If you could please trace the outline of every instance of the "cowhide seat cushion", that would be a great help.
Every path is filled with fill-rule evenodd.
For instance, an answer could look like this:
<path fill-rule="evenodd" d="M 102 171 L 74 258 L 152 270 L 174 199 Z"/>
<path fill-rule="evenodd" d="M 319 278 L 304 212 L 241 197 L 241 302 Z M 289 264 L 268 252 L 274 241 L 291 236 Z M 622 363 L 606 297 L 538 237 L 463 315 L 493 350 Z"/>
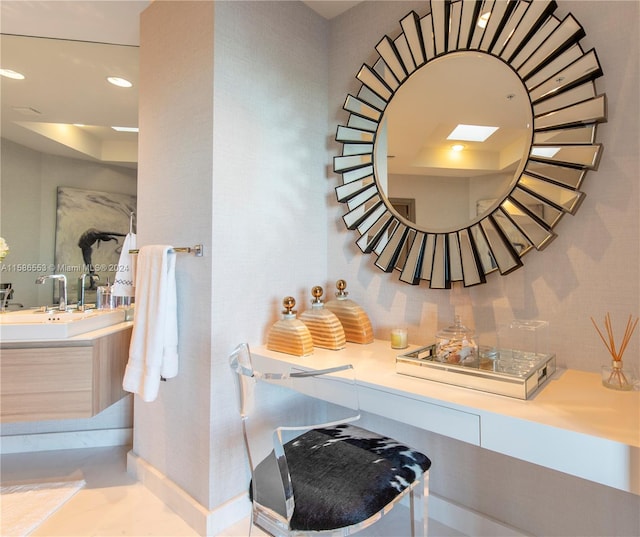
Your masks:
<path fill-rule="evenodd" d="M 425 455 L 392 439 L 352 425 L 342 425 L 334 427 L 312 430 L 284 445 L 295 498 L 295 509 L 290 525 L 293 530 L 317 531 L 345 527 L 357 524 L 369 518 L 381 510 L 425 472 L 429 469 L 431 462 Z"/>

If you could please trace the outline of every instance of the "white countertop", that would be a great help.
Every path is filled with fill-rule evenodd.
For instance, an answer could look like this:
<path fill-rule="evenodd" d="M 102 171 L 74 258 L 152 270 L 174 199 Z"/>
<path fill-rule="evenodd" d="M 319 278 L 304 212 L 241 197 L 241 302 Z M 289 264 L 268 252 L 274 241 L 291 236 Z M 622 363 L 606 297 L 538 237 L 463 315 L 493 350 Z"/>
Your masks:
<path fill-rule="evenodd" d="M 25 348 L 60 347 L 81 346 L 90 346 L 94 340 L 128 328 L 134 325 L 132 321 L 125 321 L 119 323 L 95 330 L 62 339 L 14 340 L 4 341 L 0 339 L 0 349 Z"/>
<path fill-rule="evenodd" d="M 395 356 L 419 347 L 413 345 L 403 351 L 392 350 L 388 341 L 377 340 L 368 345 L 348 344 L 345 349 L 338 351 L 315 348 L 312 356 L 298 357 L 268 350 L 265 345 L 251 349 L 258 368 L 292 366 L 320 369 L 346 363 L 354 364 L 361 395 L 361 409 L 484 447 L 488 449 L 618 488 L 640 494 L 640 391 L 622 392 L 605 388 L 598 373 L 561 369 L 527 401 L 399 374 L 395 370 Z M 426 413 L 427 419 L 416 415 Z"/>

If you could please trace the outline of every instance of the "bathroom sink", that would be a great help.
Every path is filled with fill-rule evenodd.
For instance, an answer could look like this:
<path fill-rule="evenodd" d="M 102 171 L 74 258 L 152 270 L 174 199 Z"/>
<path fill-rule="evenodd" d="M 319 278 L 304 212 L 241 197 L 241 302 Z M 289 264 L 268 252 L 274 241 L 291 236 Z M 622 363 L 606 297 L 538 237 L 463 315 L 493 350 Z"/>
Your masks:
<path fill-rule="evenodd" d="M 125 321 L 125 309 L 103 310 L 94 309 L 85 311 L 72 310 L 64 312 L 43 312 L 36 309 L 27 309 L 25 310 L 0 313 L 0 340 L 4 341 L 15 340 L 32 340 L 63 339 L 113 325 Z"/>

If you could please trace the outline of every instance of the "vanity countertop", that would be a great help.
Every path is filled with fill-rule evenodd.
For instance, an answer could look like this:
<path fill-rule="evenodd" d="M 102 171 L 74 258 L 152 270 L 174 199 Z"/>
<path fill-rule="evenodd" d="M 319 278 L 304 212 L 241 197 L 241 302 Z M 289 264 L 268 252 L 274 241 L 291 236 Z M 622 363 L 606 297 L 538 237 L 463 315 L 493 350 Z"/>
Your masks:
<path fill-rule="evenodd" d="M 16 340 L 4 341 L 0 339 L 0 349 L 33 348 L 75 347 L 90 346 L 94 340 L 128 328 L 133 325 L 133 321 L 126 321 L 63 339 L 22 340 Z"/>
<path fill-rule="evenodd" d="M 291 366 L 318 369 L 346 363 L 354 364 L 362 410 L 420 427 L 511 456 L 632 492 L 640 495 L 640 408 L 640 391 L 620 392 L 603 387 L 599 373 L 560 368 L 528 401 L 398 374 L 395 369 L 396 355 L 419 347 L 414 345 L 402 351 L 392 350 L 388 341 L 377 340 L 368 345 L 348 344 L 344 350 L 335 351 L 316 348 L 311 356 L 298 357 L 268 350 L 265 345 L 251 349 L 258 369 L 281 368 Z"/>

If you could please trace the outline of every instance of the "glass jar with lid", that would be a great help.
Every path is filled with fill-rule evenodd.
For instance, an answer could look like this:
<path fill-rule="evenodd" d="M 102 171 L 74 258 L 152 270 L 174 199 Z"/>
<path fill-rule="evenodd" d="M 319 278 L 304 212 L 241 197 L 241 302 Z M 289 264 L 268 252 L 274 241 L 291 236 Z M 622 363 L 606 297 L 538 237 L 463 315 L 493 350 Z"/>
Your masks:
<path fill-rule="evenodd" d="M 436 335 L 436 352 L 435 359 L 440 362 L 474 367 L 478 367 L 478 346 L 473 331 L 464 326 L 461 320 L 461 316 L 456 315 L 455 320 L 453 325 L 439 331 Z"/>

